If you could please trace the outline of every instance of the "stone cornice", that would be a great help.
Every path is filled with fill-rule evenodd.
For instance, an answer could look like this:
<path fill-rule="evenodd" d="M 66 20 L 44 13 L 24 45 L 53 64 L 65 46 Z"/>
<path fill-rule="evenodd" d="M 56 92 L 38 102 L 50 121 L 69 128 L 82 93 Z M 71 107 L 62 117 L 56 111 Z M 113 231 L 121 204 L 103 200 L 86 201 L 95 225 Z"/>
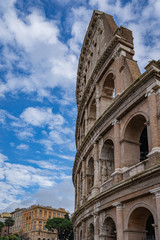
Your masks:
<path fill-rule="evenodd" d="M 136 184 L 137 180 L 139 182 L 141 182 L 143 178 L 143 181 L 148 180 L 148 177 L 151 176 L 151 171 L 152 173 L 152 178 L 154 174 L 155 175 L 159 175 L 160 169 L 160 165 L 156 165 L 138 174 L 120 182 L 109 189 L 97 195 L 88 201 L 84 203 L 81 207 L 77 209 L 72 217 L 72 221 L 75 222 L 75 221 L 82 212 L 83 214 L 84 210 L 85 209 L 89 209 L 89 207 L 90 207 L 104 198 L 106 198 L 106 196 L 112 195 L 121 189 L 121 191 L 126 188 L 130 188 L 131 185 Z M 150 189 L 149 190 L 147 186 L 147 194 L 150 194 Z M 124 201 L 118 198 L 117 201 L 121 201 L 122 204 L 123 202 Z M 117 200 L 115 199 L 114 198 L 113 203 Z M 110 207 L 112 207 L 112 202 L 109 204 L 111 204 Z M 158 183 L 157 181 L 157 185 L 160 184 L 160 182 Z M 127 198 L 125 198 L 125 201 L 127 201 Z M 146 190 L 145 193 L 143 194 L 146 194 Z M 99 211 L 101 211 L 100 208 Z M 148 187 L 150 188 L 152 187 Z M 83 217 L 84 219 L 84 216 Z M 86 217 L 87 219 L 87 216 Z"/>
<path fill-rule="evenodd" d="M 74 183 L 74 175 L 75 175 L 78 164 L 78 161 L 81 155 L 85 148 L 95 141 L 100 137 L 100 128 L 104 122 L 105 123 L 110 117 L 111 119 L 112 114 L 121 106 L 124 101 L 136 91 L 139 87 L 143 85 L 143 83 L 150 79 L 151 79 L 152 76 L 156 76 L 158 79 L 160 76 L 160 75 L 157 69 L 151 67 L 147 70 L 133 83 L 120 95 L 116 97 L 114 101 L 102 115 L 95 123 L 94 125 L 87 134 L 84 139 L 80 147 L 77 152 L 73 168 L 72 177 Z M 118 120 L 125 115 L 124 111 L 122 114 L 117 117 Z M 141 97 L 141 100 L 145 98 L 145 94 L 144 92 L 143 96 L 139 96 L 139 100 Z M 113 118 L 111 122 L 110 120 L 110 125 L 108 125 L 108 128 L 112 126 L 112 124 Z M 129 106 L 127 106 L 128 108 L 129 110 Z"/>

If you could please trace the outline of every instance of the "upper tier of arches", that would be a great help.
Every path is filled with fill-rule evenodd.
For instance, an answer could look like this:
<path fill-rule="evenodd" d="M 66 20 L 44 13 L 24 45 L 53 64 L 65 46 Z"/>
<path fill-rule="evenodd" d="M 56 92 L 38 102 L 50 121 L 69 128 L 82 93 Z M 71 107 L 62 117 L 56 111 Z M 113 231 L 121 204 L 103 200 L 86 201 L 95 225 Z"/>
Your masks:
<path fill-rule="evenodd" d="M 133 50 L 133 39 L 131 31 L 123 27 L 118 28 L 112 16 L 103 13 L 96 10 L 93 15 L 84 40 L 79 61 L 77 76 L 77 86 L 76 91 L 78 111 L 76 130 L 76 144 L 78 149 L 86 135 L 100 117 L 121 93 L 131 85 L 140 75 L 140 71 L 136 61 L 133 60 L 134 51 Z"/>

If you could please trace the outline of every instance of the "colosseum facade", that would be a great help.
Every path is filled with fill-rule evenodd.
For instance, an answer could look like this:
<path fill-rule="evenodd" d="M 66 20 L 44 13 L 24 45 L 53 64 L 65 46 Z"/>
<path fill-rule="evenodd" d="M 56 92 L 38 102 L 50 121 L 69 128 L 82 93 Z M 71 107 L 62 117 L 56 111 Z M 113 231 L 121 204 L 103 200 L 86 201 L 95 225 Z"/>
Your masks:
<path fill-rule="evenodd" d="M 73 170 L 73 181 L 75 189 L 75 211 L 72 220 L 73 220 L 75 240 L 159 240 L 160 238 L 160 61 L 156 61 L 152 60 L 146 67 L 145 72 L 141 75 L 137 62 L 133 59 L 134 53 L 133 39 L 132 32 L 123 26 L 117 27 L 113 17 L 102 12 L 94 11 L 83 44 L 79 60 L 76 91 L 78 113 L 76 127 L 76 139 L 77 153 L 75 159 Z"/>

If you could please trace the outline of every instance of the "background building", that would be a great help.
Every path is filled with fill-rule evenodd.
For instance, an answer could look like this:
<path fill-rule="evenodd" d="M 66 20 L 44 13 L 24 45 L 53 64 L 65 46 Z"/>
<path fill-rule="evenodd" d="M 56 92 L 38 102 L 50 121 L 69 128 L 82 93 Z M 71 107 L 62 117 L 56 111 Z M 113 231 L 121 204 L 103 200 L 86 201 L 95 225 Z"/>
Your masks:
<path fill-rule="evenodd" d="M 14 210 L 16 211 L 11 212 L 12 218 L 14 220 L 14 224 L 11 228 L 10 226 L 10 233 L 15 234 L 15 233 L 19 233 L 21 230 L 22 218 L 22 214 L 24 210 L 26 210 L 25 208 L 19 209 L 21 208 L 17 208 L 17 209 Z"/>
<path fill-rule="evenodd" d="M 146 67 L 146 71 L 141 75 L 137 62 L 133 60 L 134 50 L 132 32 L 124 27 L 117 27 L 113 17 L 102 12 L 94 11 L 83 44 L 80 56 L 77 74 L 77 87 L 76 92 L 78 111 L 76 127 L 76 140 L 77 152 L 73 169 L 73 181 L 75 189 L 75 211 L 72 218 L 74 226 L 74 230 L 75 240 L 135 240 L 160 239 L 160 61 L 151 61 Z"/>
<path fill-rule="evenodd" d="M 5 221 L 7 218 L 13 216 L 11 214 L 7 212 L 4 212 L 0 214 L 0 221 L 4 223 L 5 223 Z M 9 227 L 5 226 L 1 229 L 0 236 L 7 236 L 8 234 L 8 228 Z"/>
<path fill-rule="evenodd" d="M 8 217 L 12 217 L 12 215 L 11 214 L 7 212 L 4 212 L 0 214 L 0 221 L 4 223 L 5 221 Z"/>
<path fill-rule="evenodd" d="M 32 205 L 30 208 L 23 211 L 22 216 L 21 234 L 26 236 L 30 238 L 32 240 L 56 240 L 57 238 L 57 234 L 56 230 L 53 232 L 48 231 L 45 227 L 47 220 L 56 217 L 60 218 L 64 218 L 64 217 L 66 213 L 69 214 L 69 212 L 65 211 L 66 210 L 62 208 L 56 209 L 50 207 L 46 207 L 38 205 Z"/>

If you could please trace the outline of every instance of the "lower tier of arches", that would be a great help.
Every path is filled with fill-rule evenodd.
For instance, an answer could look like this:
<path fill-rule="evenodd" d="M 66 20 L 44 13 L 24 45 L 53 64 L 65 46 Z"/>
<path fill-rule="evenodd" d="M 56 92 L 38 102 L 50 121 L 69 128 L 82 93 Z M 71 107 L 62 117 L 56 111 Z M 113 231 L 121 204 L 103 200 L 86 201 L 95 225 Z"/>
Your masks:
<path fill-rule="evenodd" d="M 96 202 L 91 206 L 81 209 L 81 213 L 77 217 L 73 215 L 74 235 L 74 239 L 77 240 L 160 240 L 160 187 L 155 186 L 157 187 L 149 190 L 148 194 L 140 195 L 138 197 L 134 196 L 129 200 L 124 198 L 122 202 L 112 200 L 112 204 L 106 204 L 105 199 Z"/>

